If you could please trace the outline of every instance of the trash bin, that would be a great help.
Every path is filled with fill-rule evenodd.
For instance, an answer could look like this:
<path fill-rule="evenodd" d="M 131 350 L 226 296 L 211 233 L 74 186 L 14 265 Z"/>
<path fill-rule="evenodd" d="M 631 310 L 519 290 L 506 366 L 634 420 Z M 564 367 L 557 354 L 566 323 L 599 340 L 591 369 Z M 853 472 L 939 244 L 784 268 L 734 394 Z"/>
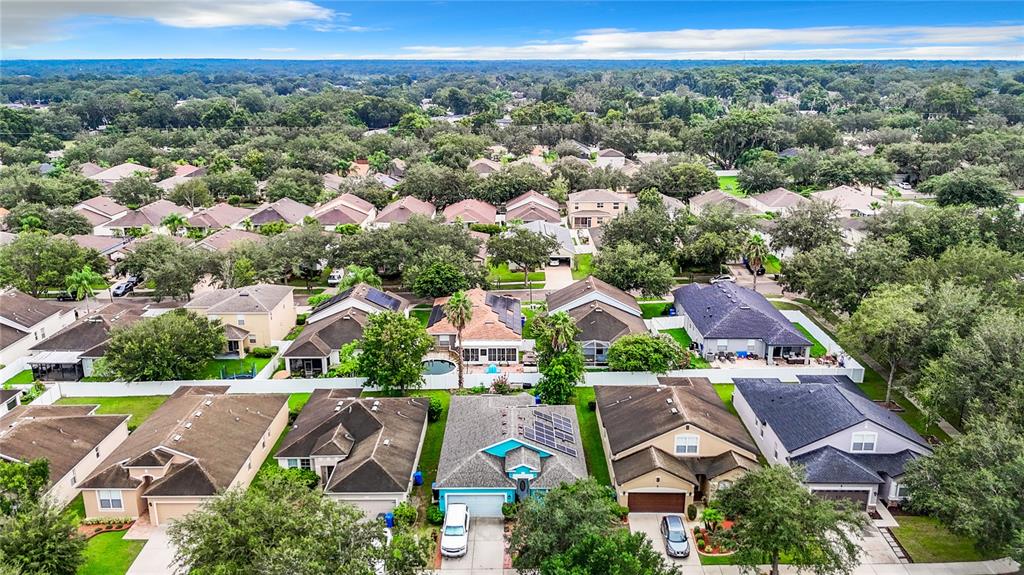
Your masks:
<path fill-rule="evenodd" d="M 391 528 L 395 527 L 394 526 L 394 517 L 393 513 L 389 512 L 385 514 L 385 521 L 386 527 Z"/>
<path fill-rule="evenodd" d="M 421 486 L 423 483 L 423 476 L 422 472 L 417 470 L 413 475 L 414 483 L 415 486 Z"/>

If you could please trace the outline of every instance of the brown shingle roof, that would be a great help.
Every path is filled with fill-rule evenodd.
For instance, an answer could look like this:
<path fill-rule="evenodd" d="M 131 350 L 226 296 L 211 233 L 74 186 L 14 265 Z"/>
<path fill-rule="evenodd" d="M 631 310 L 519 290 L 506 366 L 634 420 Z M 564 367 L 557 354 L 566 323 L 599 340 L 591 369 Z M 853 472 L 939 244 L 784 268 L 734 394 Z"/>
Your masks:
<path fill-rule="evenodd" d="M 554 292 L 548 294 L 546 298 L 548 310 L 555 310 L 593 293 L 598 293 L 619 302 L 626 307 L 635 311 L 639 316 L 642 312 L 639 305 L 634 297 L 628 293 L 613 286 L 593 276 L 588 276 Z"/>
<path fill-rule="evenodd" d="M 288 396 L 284 394 L 227 394 L 224 386 L 197 387 L 182 386 L 131 434 L 128 439 L 102 462 L 93 474 L 79 486 L 94 489 L 123 487 L 132 484 L 124 464 L 156 449 L 165 448 L 184 455 L 192 461 L 172 465 L 167 475 L 153 483 L 143 495 L 209 496 L 227 488 L 263 439 L 273 420 L 287 405 Z"/>
<path fill-rule="evenodd" d="M 60 312 L 62 308 L 52 303 L 35 298 L 16 289 L 10 288 L 0 292 L 0 317 L 24 328 L 31 328 L 46 319 Z"/>
<path fill-rule="evenodd" d="M 256 209 L 250 217 L 251 222 L 256 225 L 262 225 L 277 221 L 284 221 L 289 224 L 296 224 L 302 222 L 305 216 L 312 212 L 312 208 L 289 198 L 285 197 L 270 204 L 264 205 Z"/>
<path fill-rule="evenodd" d="M 389 204 L 382 209 L 375 219 L 376 222 L 383 223 L 405 223 L 413 215 L 419 215 L 430 217 L 435 214 L 436 208 L 431 204 L 418 199 L 412 196 L 406 196 Z"/>
<path fill-rule="evenodd" d="M 595 388 L 597 405 L 613 456 L 685 425 L 692 425 L 750 452 L 756 453 L 757 449 L 738 418 L 729 411 L 707 378 L 667 378 L 659 378 L 660 386 L 599 386 Z M 635 422 L 645 422 L 641 426 Z"/>
<path fill-rule="evenodd" d="M 197 295 L 183 307 L 192 310 L 204 310 L 206 314 L 248 313 L 269 312 L 283 300 L 292 296 L 293 288 L 287 285 L 257 284 L 240 288 L 219 289 L 201 293 Z"/>
<path fill-rule="evenodd" d="M 256 242 L 263 242 L 267 237 L 253 232 L 231 228 L 223 228 L 200 241 L 197 246 L 204 248 L 211 251 L 227 251 L 236 244 L 247 241 Z"/>
<path fill-rule="evenodd" d="M 239 223 L 252 214 L 254 210 L 233 206 L 223 202 L 201 210 L 187 220 L 191 227 L 216 228 L 228 227 Z"/>
<path fill-rule="evenodd" d="M 460 218 L 463 222 L 473 223 L 484 223 L 493 224 L 496 220 L 497 209 L 489 203 L 474 199 L 466 199 L 446 207 L 443 212 L 446 221 L 453 222 Z"/>

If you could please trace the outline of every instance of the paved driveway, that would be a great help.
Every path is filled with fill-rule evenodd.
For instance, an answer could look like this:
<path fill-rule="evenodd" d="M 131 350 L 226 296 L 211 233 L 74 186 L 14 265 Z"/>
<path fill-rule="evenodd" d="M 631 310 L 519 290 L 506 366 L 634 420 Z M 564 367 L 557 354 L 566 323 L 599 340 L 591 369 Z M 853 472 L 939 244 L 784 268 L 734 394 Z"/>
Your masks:
<path fill-rule="evenodd" d="M 572 270 L 570 265 L 560 265 L 558 266 L 549 266 L 545 267 L 545 289 L 549 291 L 557 290 L 567 286 L 573 283 Z"/>
<path fill-rule="evenodd" d="M 867 565 L 890 564 L 896 564 L 900 563 L 891 546 L 887 543 L 879 529 L 873 523 L 869 523 L 862 532 L 860 546 L 862 552 L 859 559 L 861 563 Z"/>
<path fill-rule="evenodd" d="M 690 556 L 686 558 L 673 558 L 666 555 L 664 542 L 660 532 L 660 520 L 666 514 L 652 513 L 630 513 L 628 517 L 630 529 L 633 533 L 642 532 L 651 540 L 653 547 L 665 557 L 669 563 L 679 567 L 700 566 L 699 556 L 696 551 L 692 550 Z M 686 522 L 685 516 L 680 515 Z"/>
<path fill-rule="evenodd" d="M 503 520 L 491 518 L 474 518 L 471 522 L 469 547 L 465 556 L 458 558 L 442 558 L 441 571 L 447 575 L 501 575 L 503 572 L 505 548 Z"/>
<path fill-rule="evenodd" d="M 171 566 L 175 551 L 170 542 L 164 529 L 160 527 L 155 527 L 149 539 L 125 575 L 170 575 L 174 572 Z"/>

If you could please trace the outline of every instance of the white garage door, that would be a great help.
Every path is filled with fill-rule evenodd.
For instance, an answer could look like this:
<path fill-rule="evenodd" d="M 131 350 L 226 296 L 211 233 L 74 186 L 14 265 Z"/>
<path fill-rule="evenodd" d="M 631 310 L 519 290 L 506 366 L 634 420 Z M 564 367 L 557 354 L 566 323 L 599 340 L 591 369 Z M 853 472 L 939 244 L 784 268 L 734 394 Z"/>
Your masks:
<path fill-rule="evenodd" d="M 385 500 L 342 500 L 354 505 L 364 512 L 367 518 L 376 518 L 378 514 L 392 512 L 395 507 L 395 502 L 392 498 Z"/>
<path fill-rule="evenodd" d="M 446 506 L 455 503 L 465 503 L 469 509 L 471 517 L 502 517 L 502 505 L 505 501 L 504 495 L 498 494 L 448 494 Z"/>

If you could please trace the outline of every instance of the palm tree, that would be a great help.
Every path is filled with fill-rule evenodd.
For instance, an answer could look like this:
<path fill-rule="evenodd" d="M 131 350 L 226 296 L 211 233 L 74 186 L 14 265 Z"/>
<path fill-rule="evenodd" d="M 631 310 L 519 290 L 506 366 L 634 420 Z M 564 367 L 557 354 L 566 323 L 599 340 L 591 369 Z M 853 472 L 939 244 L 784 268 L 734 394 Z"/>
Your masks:
<path fill-rule="evenodd" d="M 757 234 L 751 234 L 748 239 L 743 249 L 744 255 L 747 259 L 750 268 L 753 272 L 753 288 L 756 293 L 757 289 L 757 272 L 769 255 L 769 250 L 763 238 Z"/>
<path fill-rule="evenodd" d="M 459 389 L 462 389 L 464 385 L 464 374 L 462 352 L 462 334 L 463 330 L 472 318 L 472 303 L 464 291 L 458 291 L 450 297 L 444 305 L 445 316 L 451 324 L 457 331 L 457 352 L 459 371 Z"/>
<path fill-rule="evenodd" d="M 896 187 L 888 186 L 885 191 L 885 197 L 890 207 L 893 205 L 894 201 L 902 196 L 901 192 Z"/>
<path fill-rule="evenodd" d="M 551 349 L 558 354 L 567 349 L 570 343 L 579 331 L 572 317 L 564 312 L 558 312 L 547 317 L 545 321 L 548 332 L 550 336 L 550 341 Z"/>
<path fill-rule="evenodd" d="M 104 282 L 102 275 L 92 270 L 91 266 L 86 265 L 79 271 L 73 272 L 65 277 L 65 284 L 67 291 L 78 299 L 86 299 L 86 312 L 89 312 L 88 298 L 96 293 L 93 286 Z"/>
<path fill-rule="evenodd" d="M 361 283 L 365 283 L 373 287 L 378 288 L 382 287 L 382 279 L 377 275 L 372 267 L 367 266 L 365 267 L 352 264 L 345 268 L 346 272 L 344 277 L 339 286 L 340 291 Z"/>
<path fill-rule="evenodd" d="M 164 218 L 161 222 L 161 225 L 169 229 L 172 235 L 176 235 L 179 230 L 188 226 L 188 224 L 186 219 L 181 214 L 173 213 Z"/>

